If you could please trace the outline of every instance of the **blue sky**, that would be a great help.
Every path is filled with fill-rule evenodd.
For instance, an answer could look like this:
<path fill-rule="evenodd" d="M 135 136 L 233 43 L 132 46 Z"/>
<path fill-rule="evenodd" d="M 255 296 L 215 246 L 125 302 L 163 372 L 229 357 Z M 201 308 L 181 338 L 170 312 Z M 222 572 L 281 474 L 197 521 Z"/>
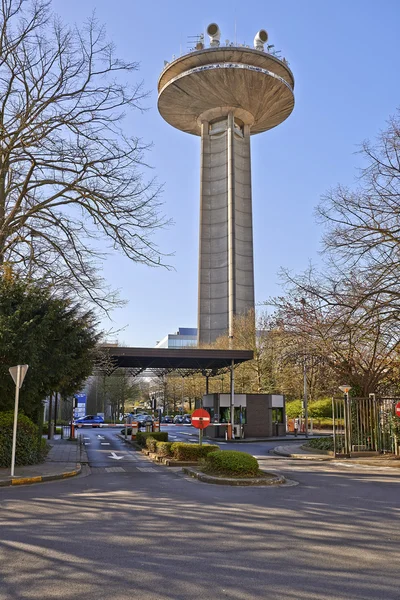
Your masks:
<path fill-rule="evenodd" d="M 151 92 L 144 115 L 138 112 L 126 120 L 126 129 L 154 145 L 147 159 L 152 168 L 148 176 L 156 175 L 163 186 L 164 213 L 175 222 L 173 226 L 158 233 L 154 239 L 165 253 L 175 253 L 168 260 L 176 270 L 155 269 L 131 263 L 117 254 L 110 255 L 104 267 L 104 275 L 128 302 L 124 308 L 115 310 L 110 321 L 104 321 L 103 327 L 126 328 L 118 336 L 121 342 L 133 346 L 154 346 L 156 341 L 182 327 L 197 326 L 197 293 L 200 138 L 172 129 L 157 112 L 157 80 L 165 62 L 188 48 L 188 36 L 202 33 L 209 22 L 217 22 L 222 32 L 221 40 L 234 39 L 236 26 L 238 42 L 251 44 L 255 33 L 263 27 L 269 32 L 269 41 L 287 58 L 294 73 L 296 105 L 290 118 L 275 129 L 252 138 L 252 174 L 256 303 L 280 292 L 278 272 L 281 265 L 297 272 L 305 269 L 310 261 L 319 262 L 321 227 L 315 223 L 314 209 L 323 193 L 338 183 L 353 185 L 361 159 L 355 152 L 360 141 L 375 136 L 400 104 L 399 60 L 400 56 L 400 2 L 396 0 L 292 0 L 268 1 L 204 0 L 200 3 L 180 0 L 161 1 L 114 0 L 54 0 L 53 7 L 65 22 L 81 24 L 95 9 L 99 20 L 103 22 L 121 57 L 140 62 L 140 70 L 133 76 L 137 80 L 143 79 L 146 88 Z"/>

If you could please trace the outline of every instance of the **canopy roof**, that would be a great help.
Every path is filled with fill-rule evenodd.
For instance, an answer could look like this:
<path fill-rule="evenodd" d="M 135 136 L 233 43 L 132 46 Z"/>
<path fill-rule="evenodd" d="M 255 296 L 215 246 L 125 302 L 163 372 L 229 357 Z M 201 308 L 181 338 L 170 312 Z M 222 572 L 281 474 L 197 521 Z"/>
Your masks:
<path fill-rule="evenodd" d="M 147 370 L 159 376 L 176 370 L 181 376 L 186 376 L 196 372 L 200 372 L 208 376 L 214 376 L 227 371 L 232 366 L 253 359 L 253 351 L 245 350 L 224 350 L 189 348 L 174 349 L 150 348 L 106 347 L 102 347 L 108 354 L 111 360 L 112 366 L 108 371 L 113 371 L 118 368 L 126 368 L 130 370 L 131 374 L 136 376 Z"/>

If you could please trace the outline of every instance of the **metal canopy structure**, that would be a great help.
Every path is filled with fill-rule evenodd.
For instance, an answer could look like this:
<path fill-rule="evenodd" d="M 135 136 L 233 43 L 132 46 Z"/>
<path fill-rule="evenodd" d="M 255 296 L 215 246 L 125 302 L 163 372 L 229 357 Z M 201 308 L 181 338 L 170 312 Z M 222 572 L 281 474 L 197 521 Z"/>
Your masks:
<path fill-rule="evenodd" d="M 187 376 L 195 372 L 201 373 L 206 376 L 215 376 L 225 372 L 240 363 L 253 359 L 253 351 L 245 350 L 215 350 L 191 348 L 182 349 L 139 348 L 117 347 L 102 347 L 108 353 L 112 366 L 111 372 L 121 367 L 129 370 L 133 376 L 137 376 L 145 370 L 159 376 L 175 371 L 182 376 Z"/>

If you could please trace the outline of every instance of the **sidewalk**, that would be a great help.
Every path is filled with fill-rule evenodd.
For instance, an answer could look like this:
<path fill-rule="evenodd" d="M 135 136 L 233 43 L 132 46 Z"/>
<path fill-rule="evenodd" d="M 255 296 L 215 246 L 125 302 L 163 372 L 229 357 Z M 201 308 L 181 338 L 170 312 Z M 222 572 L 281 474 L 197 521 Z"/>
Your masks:
<path fill-rule="evenodd" d="M 273 453 L 280 456 L 306 460 L 323 461 L 336 461 L 345 462 L 349 464 L 353 464 L 377 467 L 383 467 L 400 468 L 400 458 L 395 456 L 380 454 L 368 457 L 348 457 L 337 456 L 335 457 L 331 454 L 322 454 L 318 452 L 318 450 L 313 451 L 309 450 L 305 450 L 301 447 L 303 443 L 278 446 L 274 448 Z"/>
<path fill-rule="evenodd" d="M 296 436 L 290 433 L 285 436 L 276 436 L 257 438 L 253 437 L 243 438 L 236 438 L 232 440 L 227 440 L 224 438 L 209 438 L 205 435 L 203 439 L 205 441 L 212 443 L 213 441 L 217 442 L 240 443 L 247 443 L 270 442 L 275 442 L 280 441 L 291 444 L 300 442 L 303 443 L 307 439 L 305 434 L 300 434 Z M 328 433 L 318 433 L 314 432 L 314 435 L 309 437 L 308 439 L 312 439 L 312 437 L 323 437 L 330 434 Z"/>
<path fill-rule="evenodd" d="M 292 443 L 289 445 L 284 445 L 278 446 L 274 448 L 273 453 L 280 456 L 296 458 L 311 460 L 332 460 L 333 456 L 325 454 L 319 453 L 317 449 L 314 453 L 310 450 L 305 450 L 301 447 L 304 444 L 305 438 L 300 443 L 296 441 L 298 443 Z"/>
<path fill-rule="evenodd" d="M 12 480 L 10 476 L 10 468 L 0 468 L 0 486 L 18 485 L 27 484 L 66 478 L 77 475 L 81 472 L 81 463 L 87 463 L 87 455 L 84 446 L 81 450 L 78 442 L 74 442 L 62 439 L 54 439 L 48 442 L 51 448 L 45 461 L 39 464 L 17 467 L 15 469 L 15 476 Z"/>

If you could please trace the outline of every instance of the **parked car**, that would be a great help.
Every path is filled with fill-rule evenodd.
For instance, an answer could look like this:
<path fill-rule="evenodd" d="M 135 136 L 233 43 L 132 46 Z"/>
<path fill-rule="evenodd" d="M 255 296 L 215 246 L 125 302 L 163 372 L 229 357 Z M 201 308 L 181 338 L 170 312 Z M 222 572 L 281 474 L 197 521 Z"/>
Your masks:
<path fill-rule="evenodd" d="M 145 414 L 138 414 L 132 416 L 132 422 L 136 422 L 142 424 L 140 425 L 144 425 L 147 423 L 152 423 L 153 421 L 153 417 L 152 419 L 151 415 Z"/>
<path fill-rule="evenodd" d="M 75 427 L 79 428 L 86 427 L 100 427 L 104 424 L 104 420 L 103 417 L 95 415 L 86 415 L 86 416 L 75 419 L 73 423 Z"/>
<path fill-rule="evenodd" d="M 184 417 L 183 418 L 182 423 L 185 424 L 191 424 L 191 415 L 187 414 L 182 416 Z"/>
<path fill-rule="evenodd" d="M 171 416 L 167 415 L 165 416 L 163 416 L 161 420 L 162 423 L 169 424 L 173 423 L 173 418 Z"/>
<path fill-rule="evenodd" d="M 182 424 L 183 422 L 183 416 L 181 415 L 176 415 L 173 420 L 173 423 L 176 424 Z"/>

